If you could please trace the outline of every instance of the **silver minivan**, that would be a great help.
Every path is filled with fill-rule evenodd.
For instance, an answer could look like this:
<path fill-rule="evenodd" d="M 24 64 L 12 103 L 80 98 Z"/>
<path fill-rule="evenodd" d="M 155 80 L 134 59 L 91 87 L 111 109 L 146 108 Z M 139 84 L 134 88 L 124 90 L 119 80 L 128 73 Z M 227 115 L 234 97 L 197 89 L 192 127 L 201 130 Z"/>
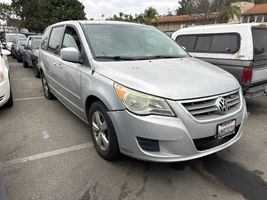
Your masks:
<path fill-rule="evenodd" d="M 246 115 L 246 105 L 239 82 L 229 73 L 219 68 L 200 60 L 191 57 L 174 41 L 156 28 L 148 26 L 122 22 L 68 21 L 55 24 L 46 29 L 41 44 L 39 59 L 39 64 L 45 98 L 51 99 L 55 97 L 80 118 L 88 123 L 96 151 L 104 158 L 110 160 L 118 158 L 121 153 L 138 159 L 162 162 L 170 162 L 190 160 L 211 154 L 226 148 L 238 141 L 242 134 L 242 129 Z"/>

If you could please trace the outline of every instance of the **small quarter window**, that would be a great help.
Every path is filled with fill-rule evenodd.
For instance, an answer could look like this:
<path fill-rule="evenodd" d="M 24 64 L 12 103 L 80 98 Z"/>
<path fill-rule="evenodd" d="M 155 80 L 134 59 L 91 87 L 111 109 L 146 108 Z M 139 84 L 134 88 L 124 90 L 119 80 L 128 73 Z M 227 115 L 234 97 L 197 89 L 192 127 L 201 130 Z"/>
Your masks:
<path fill-rule="evenodd" d="M 75 29 L 70 27 L 67 27 L 65 32 L 63 41 L 62 48 L 72 47 L 76 48 L 80 53 L 81 51 L 81 44 L 77 33 Z"/>
<path fill-rule="evenodd" d="M 61 39 L 63 34 L 64 28 L 65 27 L 56 27 L 52 29 L 51 35 L 49 41 L 48 47 L 48 51 L 53 52 L 51 53 L 58 54 L 59 56 L 60 45 L 62 40 Z"/>
<path fill-rule="evenodd" d="M 46 29 L 43 36 L 41 44 L 41 49 L 42 49 L 46 50 L 48 46 L 48 41 L 51 29 L 49 28 L 50 29 Z"/>

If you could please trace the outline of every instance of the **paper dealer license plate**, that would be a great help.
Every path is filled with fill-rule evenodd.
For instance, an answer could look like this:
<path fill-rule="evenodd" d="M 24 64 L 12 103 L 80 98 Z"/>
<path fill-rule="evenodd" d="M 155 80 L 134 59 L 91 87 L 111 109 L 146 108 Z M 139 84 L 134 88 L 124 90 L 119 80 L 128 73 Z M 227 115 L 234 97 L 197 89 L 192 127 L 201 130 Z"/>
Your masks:
<path fill-rule="evenodd" d="M 226 122 L 218 125 L 217 132 L 217 138 L 220 139 L 235 133 L 236 124 L 236 120 L 232 120 L 227 122 Z"/>

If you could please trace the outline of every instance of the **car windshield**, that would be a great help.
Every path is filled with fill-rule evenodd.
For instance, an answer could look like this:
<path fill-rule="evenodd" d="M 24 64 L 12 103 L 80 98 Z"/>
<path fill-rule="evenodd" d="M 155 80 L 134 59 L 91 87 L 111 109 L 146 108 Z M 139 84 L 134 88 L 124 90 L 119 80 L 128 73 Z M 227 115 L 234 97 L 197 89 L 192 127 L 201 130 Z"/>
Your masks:
<path fill-rule="evenodd" d="M 32 42 L 32 48 L 35 49 L 39 49 L 39 47 L 41 43 L 42 38 L 34 38 Z"/>
<path fill-rule="evenodd" d="M 18 46 L 21 46 L 26 44 L 26 40 L 21 40 L 23 41 L 18 41 Z"/>
<path fill-rule="evenodd" d="M 83 24 L 83 29 L 96 59 L 99 60 L 108 59 L 122 60 L 126 59 L 128 60 L 149 59 L 172 58 L 176 58 L 185 57 L 189 55 L 175 42 L 165 34 L 153 27 L 147 26 L 134 25 L 124 24 Z"/>
<path fill-rule="evenodd" d="M 266 57 L 267 55 L 267 39 L 266 37 L 267 33 L 267 29 L 265 28 L 253 28 L 252 30 L 253 38 L 254 52 L 254 56 L 257 57 L 262 57 L 262 56 Z"/>
<path fill-rule="evenodd" d="M 26 36 L 21 34 L 9 34 L 11 35 L 7 35 L 6 38 L 7 42 L 12 42 L 19 38 L 23 38 L 22 39 L 26 38 Z"/>

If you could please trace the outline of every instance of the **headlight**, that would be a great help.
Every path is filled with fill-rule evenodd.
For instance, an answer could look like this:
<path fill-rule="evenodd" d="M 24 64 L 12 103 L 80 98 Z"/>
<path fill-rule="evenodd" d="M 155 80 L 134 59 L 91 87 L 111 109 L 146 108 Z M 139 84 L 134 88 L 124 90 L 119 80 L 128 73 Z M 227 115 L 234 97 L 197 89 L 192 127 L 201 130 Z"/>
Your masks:
<path fill-rule="evenodd" d="M 114 86 L 117 94 L 119 98 L 128 110 L 136 114 L 141 115 L 154 115 L 175 116 L 173 112 L 167 102 L 163 99 L 149 95 L 129 89 L 116 83 Z"/>
<path fill-rule="evenodd" d="M 1 70 L 0 72 L 0 81 L 1 83 L 4 79 L 4 74 Z"/>

